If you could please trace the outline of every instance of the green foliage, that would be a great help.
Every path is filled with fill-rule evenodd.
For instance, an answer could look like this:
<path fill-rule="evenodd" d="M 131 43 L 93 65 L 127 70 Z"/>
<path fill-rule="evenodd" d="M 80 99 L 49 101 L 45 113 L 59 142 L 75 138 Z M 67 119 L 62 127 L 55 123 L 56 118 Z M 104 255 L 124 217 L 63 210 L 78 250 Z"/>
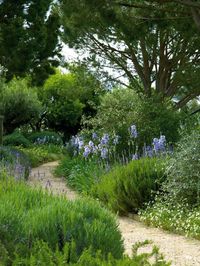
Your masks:
<path fill-rule="evenodd" d="M 4 136 L 3 140 L 3 144 L 5 145 L 12 146 L 21 146 L 25 148 L 30 146 L 30 144 L 31 144 L 29 140 L 20 133 L 19 132 L 15 132 L 9 135 Z"/>
<path fill-rule="evenodd" d="M 68 74 L 62 74 L 58 72 L 47 80 L 42 91 L 39 91 L 40 98 L 46 108 L 46 126 L 60 132 L 64 133 L 65 139 L 72 134 L 76 134 L 78 129 L 80 128 L 80 123 L 82 114 L 89 115 L 93 116 L 96 111 L 96 106 L 99 102 L 99 97 L 100 83 L 89 73 L 85 70 L 80 67 L 71 70 L 72 72 Z"/>
<path fill-rule="evenodd" d="M 37 146 L 34 146 L 29 148 L 25 148 L 19 147 L 20 150 L 26 154 L 30 161 L 32 167 L 36 167 L 44 163 L 58 160 L 62 159 L 64 154 L 65 154 L 65 150 L 61 147 L 53 145 L 41 145 Z"/>
<path fill-rule="evenodd" d="M 106 66 L 119 72 L 118 78 L 114 77 L 112 78 L 118 81 L 120 76 L 126 77 L 129 81 L 129 85 L 138 92 L 150 98 L 155 93 L 160 99 L 160 103 L 165 98 L 176 98 L 178 102 L 177 106 L 180 108 L 187 104 L 188 101 L 199 95 L 199 74 L 200 72 L 198 58 L 200 54 L 199 42 L 200 38 L 192 19 L 192 16 L 185 17 L 180 24 L 181 11 L 185 12 L 189 7 L 179 6 L 178 11 L 180 12 L 179 17 L 176 12 L 170 15 L 170 10 L 177 10 L 177 5 L 168 1 L 164 1 L 169 7 L 165 9 L 159 2 L 150 4 L 146 1 L 142 0 L 138 3 L 130 1 L 121 2 L 106 0 L 97 1 L 77 0 L 62 0 L 60 10 L 64 33 L 64 41 L 72 47 L 85 49 L 89 53 L 88 60 L 88 64 L 91 62 L 93 67 L 97 66 L 100 72 L 106 64 Z M 183 61 L 178 59 L 183 57 Z M 125 81 L 120 79 L 121 83 Z M 195 12 L 197 16 L 199 12 Z"/>
<path fill-rule="evenodd" d="M 0 240 L 0 265 L 3 266 L 8 265 L 9 257 L 8 253 L 6 249 L 2 243 L 1 242 Z"/>
<path fill-rule="evenodd" d="M 179 130 L 180 117 L 179 113 L 174 111 L 169 103 L 159 103 L 159 101 L 143 98 L 139 98 L 133 90 L 129 89 L 116 89 L 111 92 L 106 94 L 102 99 L 101 104 L 98 110 L 96 117 L 89 121 L 88 120 L 88 125 L 93 127 L 95 131 L 96 129 L 110 134 L 117 133 L 120 137 L 121 146 L 120 149 L 127 146 L 130 136 L 129 129 L 132 124 L 136 125 L 138 132 L 137 142 L 142 150 L 144 143 L 151 145 L 153 138 L 158 137 L 162 134 L 166 136 L 167 142 L 176 142 L 179 137 L 178 128 Z"/>
<path fill-rule="evenodd" d="M 61 252 L 67 243 L 71 245 L 75 244 L 74 257 L 79 258 L 85 249 L 91 248 L 92 253 L 101 250 L 103 256 L 107 257 L 110 252 L 114 258 L 121 258 L 123 253 L 123 248 L 121 236 L 114 216 L 110 214 L 107 210 L 101 207 L 100 204 L 88 199 L 80 199 L 73 202 L 69 201 L 62 197 L 57 197 L 29 187 L 23 183 L 17 183 L 11 180 L 0 181 L 0 239 L 8 252 L 10 257 L 13 258 L 16 252 L 20 257 L 28 253 L 38 239 L 48 244 L 49 248 L 55 252 L 58 247 Z M 18 248 L 16 251 L 16 240 L 18 244 Z"/>
<path fill-rule="evenodd" d="M 2 161 L 6 161 L 12 163 L 14 161 L 14 157 L 11 152 L 10 148 L 6 147 L 0 146 L 0 160 Z"/>
<path fill-rule="evenodd" d="M 133 266 L 145 265 L 154 266 L 168 266 L 171 264 L 164 261 L 163 256 L 159 252 L 159 251 L 155 246 L 152 251 L 152 252 L 144 254 L 137 254 L 139 248 L 144 246 L 147 243 L 140 243 L 134 246 L 134 252 L 132 258 L 125 256 L 121 259 L 114 259 L 110 253 L 107 259 L 102 255 L 101 251 L 94 252 L 90 249 L 84 250 L 79 259 L 77 256 L 74 256 L 76 246 L 73 241 L 71 244 L 66 243 L 62 251 L 56 250 L 56 252 L 53 252 L 46 243 L 41 241 L 37 241 L 26 258 L 21 258 L 23 257 L 16 256 L 13 263 L 14 265 L 35 266 L 39 263 L 42 265 L 59 266 L 63 265 L 86 266 L 84 265 L 93 266 L 128 266 L 126 265 Z"/>
<path fill-rule="evenodd" d="M 0 88 L 0 94 L 1 100 L 0 107 L 0 111 L 4 116 L 4 127 L 6 134 L 11 133 L 18 127 L 25 124 L 30 123 L 32 119 L 38 118 L 41 108 L 41 104 L 34 89 L 28 85 L 28 81 L 25 79 L 18 80 L 14 79 Z"/>
<path fill-rule="evenodd" d="M 28 139 L 33 143 L 38 144 L 47 144 L 62 145 L 63 143 L 61 136 L 58 133 L 50 131 L 43 131 L 39 132 L 34 132 L 28 135 Z"/>
<path fill-rule="evenodd" d="M 164 190 L 172 196 L 176 202 L 180 202 L 184 199 L 190 204 L 195 204 L 200 203 L 200 164 L 199 160 L 200 150 L 200 128 L 197 127 L 188 135 L 183 136 L 181 140 L 178 144 L 177 150 L 175 152 L 172 158 L 168 162 L 167 169 L 167 173 L 168 177 L 166 182 L 164 186 Z"/>
<path fill-rule="evenodd" d="M 160 188 L 161 184 L 165 178 L 164 173 L 164 165 L 162 159 L 152 158 L 154 159 L 146 158 L 141 159 L 133 161 L 128 164 L 128 165 L 116 167 L 107 174 L 101 177 L 101 179 L 99 183 L 92 187 L 91 192 L 92 195 L 97 198 L 104 203 L 115 212 L 119 212 L 121 214 L 133 213 L 137 213 L 138 210 L 143 207 L 145 203 L 153 199 L 156 191 Z"/>
<path fill-rule="evenodd" d="M 148 225 L 150 225 L 181 234 L 183 234 L 187 236 L 196 238 L 200 240 L 200 206 L 195 207 L 191 208 L 187 203 L 183 201 L 180 203 L 175 202 L 174 199 L 167 195 L 168 196 L 162 197 L 158 197 L 154 203 L 147 205 L 145 209 L 140 212 L 140 219 Z"/>
<path fill-rule="evenodd" d="M 58 39 L 60 24 L 58 15 L 55 9 L 52 5 L 53 1 L 51 0 L 37 0 L 31 1 L 27 0 L 17 1 L 13 1 L 11 6 L 10 1 L 4 0 L 0 4 L 0 17 L 2 18 L 0 24 L 0 64 L 2 67 L 1 73 L 5 75 L 7 80 L 11 80 L 14 76 L 23 77 L 27 74 L 30 74 L 34 83 L 41 85 L 48 76 L 54 72 L 53 67 L 57 66 L 60 58 L 60 45 L 58 45 Z"/>
<path fill-rule="evenodd" d="M 99 182 L 100 177 L 105 171 L 103 167 L 103 166 L 98 165 L 96 161 L 92 160 L 85 160 L 81 157 L 67 158 L 67 157 L 62 160 L 58 166 L 55 171 L 55 174 L 59 176 L 65 177 L 68 185 L 74 189 L 80 192 L 82 192 L 88 194 L 90 191 L 91 187 L 95 184 Z"/>

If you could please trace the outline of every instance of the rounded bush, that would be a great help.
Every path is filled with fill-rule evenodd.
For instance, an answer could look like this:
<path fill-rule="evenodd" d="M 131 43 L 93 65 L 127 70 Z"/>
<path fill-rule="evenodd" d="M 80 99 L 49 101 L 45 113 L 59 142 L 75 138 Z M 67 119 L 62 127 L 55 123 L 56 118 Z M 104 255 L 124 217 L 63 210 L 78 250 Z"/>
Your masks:
<path fill-rule="evenodd" d="M 38 239 L 46 242 L 52 250 L 63 250 L 65 244 L 74 242 L 76 246 L 76 256 L 80 256 L 84 250 L 90 248 L 94 252 L 100 249 L 105 257 L 110 253 L 116 258 L 121 258 L 124 250 L 120 233 L 114 216 L 107 210 L 92 200 L 86 199 L 82 199 L 72 202 L 60 197 L 56 197 L 31 188 L 22 183 L 0 181 L 0 206 L 1 210 L 0 217 L 0 233 L 3 237 L 3 244 L 10 254 L 14 253 L 13 245 L 17 238 L 17 242 L 20 243 L 22 252 L 26 252 L 28 248 L 31 248 Z"/>
<path fill-rule="evenodd" d="M 47 131 L 44 131 L 40 132 L 35 132 L 29 135 L 28 139 L 33 143 L 38 144 L 47 144 L 62 145 L 63 143 L 61 136 L 55 132 Z"/>
<path fill-rule="evenodd" d="M 3 144 L 7 146 L 21 146 L 26 148 L 30 146 L 30 141 L 21 134 L 17 132 L 15 132 L 9 135 L 6 135 L 3 139 Z"/>
<path fill-rule="evenodd" d="M 131 162 L 127 165 L 121 166 L 116 167 L 107 174 L 102 177 L 100 183 L 92 187 L 91 192 L 93 196 L 99 199 L 109 206 L 112 210 L 121 214 L 133 213 L 137 213 L 140 208 L 144 207 L 144 204 L 154 198 L 155 194 L 159 189 L 163 180 L 165 180 L 163 163 L 161 159 L 153 158 L 142 158 L 144 159 L 136 160 Z"/>

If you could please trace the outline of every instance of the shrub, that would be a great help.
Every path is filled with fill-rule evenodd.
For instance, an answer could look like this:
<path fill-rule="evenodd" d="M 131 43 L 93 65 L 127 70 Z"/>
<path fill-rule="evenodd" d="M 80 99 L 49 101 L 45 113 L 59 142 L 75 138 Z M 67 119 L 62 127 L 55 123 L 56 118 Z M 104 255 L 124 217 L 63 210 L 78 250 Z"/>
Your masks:
<path fill-rule="evenodd" d="M 13 176 L 17 179 L 27 179 L 29 175 L 30 169 L 30 163 L 29 159 L 24 152 L 16 148 L 11 148 L 0 146 L 0 173 L 5 172 Z"/>
<path fill-rule="evenodd" d="M 74 189 L 80 192 L 89 193 L 91 187 L 99 181 L 99 177 L 105 172 L 104 168 L 97 164 L 97 162 L 93 160 L 87 161 L 80 157 L 69 158 L 65 157 L 60 163 L 56 169 L 55 172 L 56 175 L 65 177 L 67 181 L 67 184 Z"/>
<path fill-rule="evenodd" d="M 35 146 L 28 148 L 23 148 L 21 147 L 19 148 L 29 159 L 32 167 L 36 167 L 44 163 L 58 160 L 63 158 L 64 149 L 58 146 L 52 145 L 38 145 L 40 146 Z"/>
<path fill-rule="evenodd" d="M 190 204 L 200 204 L 200 164 L 199 160 L 200 142 L 200 128 L 196 128 L 195 130 L 188 135 L 183 136 L 183 137 L 179 143 L 176 151 L 173 156 L 169 161 L 167 167 L 167 180 L 164 186 L 164 190 L 169 193 L 171 197 L 174 197 L 174 201 L 181 202 L 184 198 Z"/>
<path fill-rule="evenodd" d="M 29 123 L 33 120 L 39 117 L 40 112 L 42 107 L 40 102 L 38 99 L 35 89 L 29 86 L 26 79 L 14 79 L 6 84 L 0 92 L 1 101 L 0 106 L 0 111 L 3 116 L 4 114 L 4 124 L 5 132 L 8 134 L 12 133 L 15 129 L 21 126 Z"/>
<path fill-rule="evenodd" d="M 4 137 L 3 140 L 3 144 L 5 145 L 12 146 L 16 146 L 29 147 L 31 143 L 30 142 L 30 141 L 21 134 L 17 132 L 15 132 L 11 134 Z"/>
<path fill-rule="evenodd" d="M 200 241 L 200 206 L 191 208 L 186 202 L 179 203 L 175 202 L 173 198 L 168 195 L 164 197 L 158 197 L 154 203 L 155 204 L 148 204 L 144 210 L 140 211 L 140 219 L 148 225 L 150 225 L 181 234 L 199 239 Z"/>
<path fill-rule="evenodd" d="M 93 253 L 99 249 L 105 258 L 110 252 L 114 258 L 121 258 L 123 253 L 123 248 L 121 236 L 116 223 L 115 217 L 97 203 L 88 199 L 82 199 L 72 202 L 68 201 L 64 198 L 46 194 L 39 190 L 33 189 L 22 183 L 16 183 L 11 180 L 6 182 L 0 181 L 0 235 L 2 243 L 9 253 L 10 257 L 14 256 L 16 243 L 20 244 L 20 248 L 16 253 L 27 254 L 28 250 L 33 247 L 37 240 L 44 241 L 54 252 L 58 248 L 62 251 L 66 244 L 74 242 L 76 247 L 74 256 L 80 257 L 84 250 L 90 248 Z"/>
<path fill-rule="evenodd" d="M 136 213 L 139 209 L 143 207 L 145 203 L 151 200 L 154 196 L 152 192 L 159 190 L 161 184 L 165 178 L 164 173 L 164 168 L 163 163 L 161 159 L 151 158 L 143 158 L 143 159 L 132 161 L 128 165 L 116 167 L 107 174 L 103 176 L 98 184 L 93 186 L 91 190 L 91 194 L 99 199 L 105 203 L 113 210 L 122 214 L 127 214 L 128 212 L 132 212 Z"/>
<path fill-rule="evenodd" d="M 55 132 L 49 131 L 43 131 L 39 132 L 34 132 L 29 135 L 28 138 L 32 143 L 39 144 L 47 144 L 62 145 L 63 143 L 61 136 Z"/>
<path fill-rule="evenodd" d="M 139 133 L 138 136 L 138 141 L 139 147 L 141 150 L 145 142 L 148 146 L 152 144 L 152 139 L 161 135 L 159 134 L 165 135 L 168 142 L 176 142 L 179 138 L 179 126 L 181 117 L 179 113 L 174 111 L 169 101 L 161 103 L 160 99 L 152 98 L 148 99 L 139 97 L 132 89 L 117 89 L 106 94 L 102 99 L 101 104 L 98 110 L 96 117 L 90 120 L 85 122 L 88 127 L 92 127 L 95 131 L 102 131 L 111 135 L 115 133 L 121 137 L 120 141 L 121 143 L 120 150 L 124 150 L 124 146 L 127 146 L 129 135 L 128 129 L 134 124 L 137 128 Z"/>
<path fill-rule="evenodd" d="M 58 266 L 65 265 L 69 265 L 86 266 L 84 265 L 93 266 L 109 266 L 113 265 L 118 266 L 128 266 L 126 265 L 133 266 L 145 265 L 154 266 L 167 266 L 171 265 L 165 261 L 157 248 L 153 248 L 152 252 L 138 255 L 137 253 L 139 248 L 145 244 L 141 243 L 141 245 L 136 244 L 138 246 L 133 248 L 135 249 L 132 259 L 124 255 L 122 259 L 114 259 L 112 255 L 109 255 L 107 259 L 102 255 L 101 251 L 93 252 L 89 249 L 84 251 L 79 258 L 75 255 L 76 251 L 74 241 L 70 244 L 67 243 L 63 249 L 63 251 L 59 251 L 58 248 L 55 253 L 50 249 L 47 243 L 41 241 L 37 241 L 34 245 L 29 254 L 27 254 L 21 258 L 18 254 L 15 258 L 13 264 L 16 265 L 37 266 L 39 262 L 41 266 L 42 265 L 52 265 Z"/>

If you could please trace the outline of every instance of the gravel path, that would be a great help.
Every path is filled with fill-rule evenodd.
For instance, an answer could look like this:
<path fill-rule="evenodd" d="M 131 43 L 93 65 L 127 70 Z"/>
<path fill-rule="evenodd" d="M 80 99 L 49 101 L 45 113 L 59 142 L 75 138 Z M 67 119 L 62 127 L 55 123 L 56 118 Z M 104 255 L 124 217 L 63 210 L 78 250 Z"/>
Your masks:
<path fill-rule="evenodd" d="M 56 162 L 52 162 L 44 164 L 36 168 L 33 168 L 29 177 L 28 183 L 32 186 L 38 187 L 38 186 L 43 188 L 53 193 L 54 194 L 62 194 L 66 195 L 68 199 L 73 200 L 77 197 L 77 194 L 73 191 L 68 188 L 67 188 L 65 180 L 61 178 L 54 177 L 52 173 L 54 169 L 58 164 L 58 161 L 54 161 Z"/>
<path fill-rule="evenodd" d="M 158 246 L 160 250 L 164 255 L 167 260 L 171 261 L 173 266 L 200 266 L 200 241 L 191 239 L 181 236 L 163 231 L 159 229 L 145 226 L 143 223 L 139 222 L 127 217 L 119 217 L 119 227 L 121 231 L 124 241 L 126 253 L 130 255 L 132 246 L 136 241 L 152 240 L 154 244 Z M 58 162 L 52 162 L 50 163 L 46 163 L 39 167 L 32 169 L 28 183 L 32 186 L 39 186 L 55 194 L 64 194 L 68 199 L 73 200 L 78 196 L 75 192 L 66 187 L 66 182 L 61 178 L 55 178 L 52 173 L 53 169 L 58 165 Z M 142 248 L 142 251 L 150 251 L 152 246 L 152 245 Z"/>

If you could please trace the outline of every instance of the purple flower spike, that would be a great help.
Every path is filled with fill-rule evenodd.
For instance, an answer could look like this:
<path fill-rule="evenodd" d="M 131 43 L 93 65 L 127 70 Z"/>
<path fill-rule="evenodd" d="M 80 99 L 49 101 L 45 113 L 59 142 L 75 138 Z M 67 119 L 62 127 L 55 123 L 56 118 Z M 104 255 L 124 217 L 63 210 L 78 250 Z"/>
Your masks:
<path fill-rule="evenodd" d="M 137 138 L 138 135 L 136 126 L 134 125 L 133 124 L 130 128 L 130 134 L 132 138 Z"/>
<path fill-rule="evenodd" d="M 93 140 L 98 139 L 98 135 L 94 132 L 92 134 L 92 138 Z"/>
<path fill-rule="evenodd" d="M 153 141 L 153 143 L 154 149 L 156 153 L 160 152 L 164 152 L 165 150 L 166 143 L 166 139 L 164 135 L 161 135 L 159 139 L 158 138 L 154 138 Z"/>
<path fill-rule="evenodd" d="M 83 155 L 86 159 L 88 157 L 91 152 L 91 151 L 90 147 L 86 146 L 85 145 Z"/>
<path fill-rule="evenodd" d="M 109 142 L 109 134 L 104 134 L 101 140 L 101 144 L 103 145 L 107 145 Z"/>
<path fill-rule="evenodd" d="M 93 148 L 94 146 L 94 145 L 93 141 L 89 141 L 88 146 L 89 144 L 89 147 Z"/>
<path fill-rule="evenodd" d="M 136 153 L 132 155 L 132 160 L 138 160 L 139 158 L 137 153 Z"/>
<path fill-rule="evenodd" d="M 108 149 L 104 147 L 101 149 L 101 157 L 102 159 L 106 159 L 108 156 Z"/>
<path fill-rule="evenodd" d="M 152 157 L 153 157 L 153 150 L 151 146 L 147 146 L 145 150 L 145 156 Z"/>

